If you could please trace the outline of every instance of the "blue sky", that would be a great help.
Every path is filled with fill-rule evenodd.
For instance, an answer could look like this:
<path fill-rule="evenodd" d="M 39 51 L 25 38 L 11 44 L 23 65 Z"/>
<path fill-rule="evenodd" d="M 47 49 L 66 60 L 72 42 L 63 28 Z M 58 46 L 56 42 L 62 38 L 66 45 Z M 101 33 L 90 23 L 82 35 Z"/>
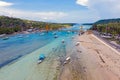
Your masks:
<path fill-rule="evenodd" d="M 9 0 L 7 1 L 11 2 L 15 4 L 11 7 L 24 10 L 29 10 L 33 11 L 31 10 L 36 11 L 70 11 L 70 9 L 75 11 L 76 10 L 85 9 L 85 7 L 78 5 L 75 3 L 75 0 L 35 0 L 37 1 L 31 0 Z"/>
<path fill-rule="evenodd" d="M 120 17 L 120 1 L 118 0 L 0 0 L 0 15 L 3 15 L 15 17 L 26 19 L 35 20 L 43 21 L 56 22 L 72 22 L 79 23 L 94 22 L 100 19 L 116 18 Z"/>

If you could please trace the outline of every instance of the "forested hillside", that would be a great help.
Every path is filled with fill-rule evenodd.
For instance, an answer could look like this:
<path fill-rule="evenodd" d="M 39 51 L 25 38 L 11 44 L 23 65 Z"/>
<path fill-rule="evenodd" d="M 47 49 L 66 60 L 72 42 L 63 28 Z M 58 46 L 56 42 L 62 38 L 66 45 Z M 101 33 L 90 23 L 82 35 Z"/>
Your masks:
<path fill-rule="evenodd" d="M 46 28 L 46 24 L 48 26 L 49 30 L 53 30 L 58 29 L 64 27 L 74 25 L 71 23 L 67 23 L 61 24 L 63 23 L 53 23 L 45 22 L 35 21 L 27 20 L 16 18 L 4 16 L 0 16 L 0 34 L 5 34 L 3 33 L 9 34 L 20 31 L 23 31 L 31 28 L 44 29 Z"/>
<path fill-rule="evenodd" d="M 112 19 L 100 20 L 94 23 L 92 28 L 90 29 L 96 30 L 100 32 L 105 32 L 110 33 L 114 35 L 118 35 L 119 34 L 120 36 L 120 18 L 116 19 Z"/>

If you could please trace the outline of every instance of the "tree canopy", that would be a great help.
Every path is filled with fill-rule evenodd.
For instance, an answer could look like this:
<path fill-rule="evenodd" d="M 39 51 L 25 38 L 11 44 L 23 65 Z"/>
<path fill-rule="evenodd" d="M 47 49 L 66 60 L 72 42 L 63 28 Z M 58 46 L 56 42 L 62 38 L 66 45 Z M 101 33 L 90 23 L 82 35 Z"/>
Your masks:
<path fill-rule="evenodd" d="M 100 32 L 104 32 L 113 34 L 114 35 L 120 35 L 120 18 L 116 19 L 112 19 L 100 20 L 94 23 L 92 28 L 90 29 L 96 30 Z"/>

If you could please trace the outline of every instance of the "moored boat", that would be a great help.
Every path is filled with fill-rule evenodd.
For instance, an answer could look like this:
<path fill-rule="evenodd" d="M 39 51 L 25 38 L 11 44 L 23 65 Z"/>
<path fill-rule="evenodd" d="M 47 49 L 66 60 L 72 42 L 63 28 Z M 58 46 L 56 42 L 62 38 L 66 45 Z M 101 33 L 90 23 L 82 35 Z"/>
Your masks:
<path fill-rule="evenodd" d="M 55 35 L 54 38 L 58 38 L 58 35 Z"/>
<path fill-rule="evenodd" d="M 3 40 L 8 40 L 10 38 L 8 37 L 4 37 Z"/>
<path fill-rule="evenodd" d="M 63 43 L 66 41 L 63 39 L 62 42 Z"/>

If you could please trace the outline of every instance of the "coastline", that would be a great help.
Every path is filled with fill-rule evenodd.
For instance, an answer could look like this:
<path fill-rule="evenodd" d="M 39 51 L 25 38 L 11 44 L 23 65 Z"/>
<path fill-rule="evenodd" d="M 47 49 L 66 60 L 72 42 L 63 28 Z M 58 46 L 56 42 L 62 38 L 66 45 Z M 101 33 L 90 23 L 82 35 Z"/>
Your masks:
<path fill-rule="evenodd" d="M 3 80 L 40 80 L 38 79 L 47 80 L 90 80 L 119 80 L 120 74 L 120 70 L 119 72 L 120 65 L 119 60 L 120 62 L 120 57 L 114 50 L 107 46 L 108 44 L 101 42 L 101 40 L 96 38 L 94 34 L 90 34 L 86 32 L 83 35 L 79 36 L 78 35 L 74 36 L 74 38 L 73 40 L 70 36 L 66 38 L 67 42 L 64 44 L 61 43 L 61 40 L 66 37 L 64 37 L 59 38 L 49 44 L 19 59 L 15 62 L 0 69 L 0 78 Z M 44 52 L 47 57 L 44 62 L 39 65 L 37 65 L 37 60 L 40 53 L 42 53 Z M 68 63 L 64 65 L 63 64 L 64 61 L 66 57 L 67 57 L 69 56 L 71 57 L 71 61 Z M 76 46 L 76 42 L 80 42 L 80 45 Z M 7 74 L 7 78 L 6 76 Z"/>
<path fill-rule="evenodd" d="M 64 66 L 64 69 L 60 76 L 60 80 L 119 80 L 120 78 L 120 72 L 119 67 L 120 69 L 120 62 L 119 64 L 120 58 L 120 57 L 112 47 L 111 48 L 105 45 L 109 45 L 105 43 L 103 43 L 99 38 L 99 40 L 94 36 L 93 35 L 95 34 L 93 34 L 86 33 L 81 36 L 79 36 L 75 37 L 74 41 L 74 45 L 76 42 L 80 42 L 80 44 L 79 46 L 75 46 L 75 44 L 73 48 L 71 48 L 71 62 Z"/>
<path fill-rule="evenodd" d="M 45 80 L 47 79 L 52 80 L 56 78 L 57 74 L 59 74 L 59 71 L 58 71 L 60 63 L 59 60 L 59 56 L 61 56 L 61 57 L 65 55 L 63 52 L 64 51 L 64 47 L 62 46 L 64 46 L 61 42 L 62 39 L 66 37 L 63 37 L 56 39 L 52 42 L 41 48 L 31 53 L 26 55 L 15 61 L 15 62 L 5 66 L 0 69 L 0 79 L 5 80 L 35 80 L 33 79 L 38 80 L 40 79 Z M 46 58 L 44 62 L 39 65 L 37 65 L 37 61 L 40 53 L 44 53 L 46 56 Z M 54 51 L 53 49 L 54 47 Z M 7 78 L 6 76 L 7 74 Z"/>

